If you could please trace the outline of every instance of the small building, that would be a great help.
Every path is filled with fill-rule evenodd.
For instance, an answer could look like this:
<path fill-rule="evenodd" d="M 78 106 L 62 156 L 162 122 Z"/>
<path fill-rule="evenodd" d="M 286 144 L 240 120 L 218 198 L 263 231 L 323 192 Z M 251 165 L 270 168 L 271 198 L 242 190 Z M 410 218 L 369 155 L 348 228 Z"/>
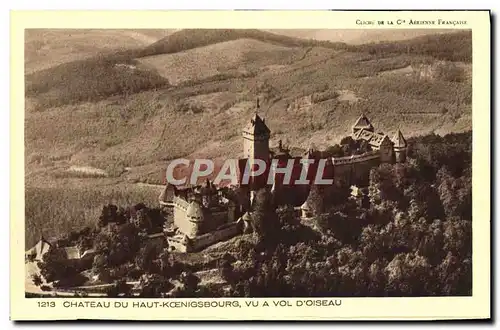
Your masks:
<path fill-rule="evenodd" d="M 315 214 L 314 213 L 309 205 L 307 199 L 300 207 L 301 214 L 301 218 L 306 219 L 314 217 Z"/>
<path fill-rule="evenodd" d="M 81 258 L 81 256 L 80 249 L 76 246 L 68 246 L 70 247 L 65 247 L 63 248 L 65 252 L 67 260 L 76 260 Z"/>
<path fill-rule="evenodd" d="M 252 218 L 251 213 L 247 212 L 243 215 L 243 216 L 238 219 L 238 223 L 240 223 L 243 228 L 242 227 L 242 232 L 245 234 L 250 233 L 253 231 L 252 222 Z"/>
<path fill-rule="evenodd" d="M 353 197 L 358 198 L 363 196 L 362 190 L 358 187 L 354 185 L 350 187 L 351 193 L 349 194 Z"/>
<path fill-rule="evenodd" d="M 369 200 L 367 189 L 366 187 L 350 186 L 351 191 L 350 196 L 349 198 L 357 203 L 359 207 L 368 208 L 370 203 Z"/>

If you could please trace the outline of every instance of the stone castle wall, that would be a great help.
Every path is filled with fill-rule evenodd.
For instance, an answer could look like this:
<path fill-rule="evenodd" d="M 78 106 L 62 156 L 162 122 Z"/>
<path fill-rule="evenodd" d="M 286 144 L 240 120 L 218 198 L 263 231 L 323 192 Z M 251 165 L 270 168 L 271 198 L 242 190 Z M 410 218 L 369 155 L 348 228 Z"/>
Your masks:
<path fill-rule="evenodd" d="M 192 251 L 196 251 L 204 248 L 217 242 L 228 239 L 237 235 L 241 233 L 241 229 L 239 223 L 234 222 L 226 225 L 219 229 L 209 233 L 202 235 L 198 236 L 191 241 L 191 245 L 190 247 Z"/>
<path fill-rule="evenodd" d="M 205 220 L 200 224 L 199 233 L 200 234 L 211 232 L 221 226 L 227 223 L 228 221 L 228 210 L 220 210 L 222 211 L 217 211 L 207 212 Z"/>
<path fill-rule="evenodd" d="M 371 160 L 380 157 L 380 154 L 378 150 L 374 150 L 359 155 L 355 155 L 342 157 L 332 157 L 332 163 L 335 165 L 339 165 L 350 164 L 359 163 Z"/>
<path fill-rule="evenodd" d="M 190 252 L 197 251 L 221 241 L 229 239 L 242 233 L 241 224 L 235 222 L 227 224 L 214 231 L 193 238 L 186 244 L 183 239 L 180 235 L 172 237 L 168 237 L 169 246 L 174 247 L 176 252 Z"/>
<path fill-rule="evenodd" d="M 363 154 L 344 157 L 338 157 L 332 158 L 333 168 L 333 177 L 335 186 L 354 185 L 352 184 L 361 185 L 368 184 L 369 174 L 372 168 L 378 166 L 380 163 L 380 155 L 379 151 L 371 151 Z"/>

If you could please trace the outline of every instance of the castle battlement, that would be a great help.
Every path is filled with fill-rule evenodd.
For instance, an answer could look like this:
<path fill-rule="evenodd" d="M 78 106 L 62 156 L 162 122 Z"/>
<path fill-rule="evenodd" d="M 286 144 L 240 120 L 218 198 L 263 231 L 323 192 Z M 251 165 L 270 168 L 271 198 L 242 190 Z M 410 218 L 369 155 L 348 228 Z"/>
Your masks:
<path fill-rule="evenodd" d="M 190 203 L 184 199 L 178 196 L 174 196 L 172 201 L 175 208 L 182 209 L 180 210 L 187 211 L 188 208 Z"/>
<path fill-rule="evenodd" d="M 331 158 L 333 166 L 338 165 L 350 164 L 359 163 L 375 159 L 380 158 L 380 153 L 378 150 L 374 150 L 358 155 L 354 155 L 342 157 L 333 157 Z"/>

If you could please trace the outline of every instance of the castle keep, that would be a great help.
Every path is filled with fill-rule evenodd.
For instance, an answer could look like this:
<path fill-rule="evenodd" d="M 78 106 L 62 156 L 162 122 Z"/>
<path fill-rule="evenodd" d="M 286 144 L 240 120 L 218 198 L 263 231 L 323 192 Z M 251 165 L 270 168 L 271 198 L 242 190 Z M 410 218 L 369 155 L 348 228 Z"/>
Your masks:
<path fill-rule="evenodd" d="M 312 182 L 318 170 L 317 162 L 305 165 L 299 161 L 303 159 L 325 159 L 325 153 L 310 148 L 300 157 L 292 157 L 287 149 L 279 142 L 278 150 L 271 151 L 269 144 L 271 132 L 262 118 L 256 113 L 243 129 L 243 158 L 238 161 L 238 185 L 234 187 L 218 187 L 208 180 L 203 184 L 191 187 L 179 188 L 167 183 L 159 198 L 161 205 L 171 209 L 173 213 L 173 225 L 164 229 L 171 249 L 182 252 L 186 252 L 198 250 L 220 241 L 225 240 L 237 235 L 250 228 L 253 196 L 258 189 L 267 188 L 271 191 L 275 205 L 285 203 L 300 206 L 304 217 L 314 214 L 309 207 L 307 201 L 311 185 L 293 185 L 294 181 L 298 180 L 305 166 L 308 166 L 308 179 Z M 361 115 L 353 125 L 349 142 L 348 155 L 326 155 L 326 164 L 322 171 L 323 179 L 332 179 L 333 183 L 325 189 L 335 192 L 335 187 L 364 186 L 368 183 L 370 170 L 381 163 L 404 162 L 406 158 L 407 142 L 399 129 L 391 140 L 385 133 L 376 133 L 372 124 L 365 115 Z M 275 174 L 272 186 L 267 182 L 268 170 L 260 177 L 252 177 L 248 183 L 243 183 L 241 179 L 246 165 L 258 159 L 270 165 L 273 160 L 277 160 L 277 167 L 285 167 L 289 159 L 294 161 L 290 184 L 283 185 L 284 174 Z M 286 195 L 288 199 L 282 197 Z"/>

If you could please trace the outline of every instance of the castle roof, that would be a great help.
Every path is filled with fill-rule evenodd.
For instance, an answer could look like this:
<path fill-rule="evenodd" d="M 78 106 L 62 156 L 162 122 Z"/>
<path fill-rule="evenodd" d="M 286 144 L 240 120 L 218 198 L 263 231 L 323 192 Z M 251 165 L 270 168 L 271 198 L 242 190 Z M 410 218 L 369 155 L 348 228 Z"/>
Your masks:
<path fill-rule="evenodd" d="M 362 129 L 358 131 L 355 135 L 355 138 L 358 140 L 364 140 L 368 142 L 369 142 L 373 139 L 375 134 L 372 132 L 363 128 Z"/>
<path fill-rule="evenodd" d="M 300 207 L 300 209 L 305 210 L 309 210 L 310 208 L 307 198 L 306 200 Z"/>
<path fill-rule="evenodd" d="M 394 136 L 392 140 L 394 142 L 394 146 L 397 148 L 405 148 L 407 145 L 407 143 L 405 139 L 400 130 L 398 130 Z"/>
<path fill-rule="evenodd" d="M 367 129 L 372 130 L 374 129 L 371 123 L 367 117 L 363 114 L 357 119 L 357 120 L 353 126 L 354 128 L 358 128 L 359 129 L 363 128 Z"/>
<path fill-rule="evenodd" d="M 34 255 L 35 259 L 38 260 L 42 260 L 43 256 L 50 250 L 51 246 L 49 242 L 45 240 L 43 236 L 42 236 L 40 240 L 36 243 L 37 244 L 25 253 L 29 255 Z"/>
<path fill-rule="evenodd" d="M 353 138 L 356 140 L 363 140 L 367 142 L 373 147 L 380 147 L 380 146 L 387 138 L 390 142 L 390 140 L 386 134 L 380 133 L 375 133 L 364 128 L 360 128 L 355 134 L 354 132 Z"/>
<path fill-rule="evenodd" d="M 251 119 L 249 123 L 245 126 L 244 131 L 245 132 L 255 135 L 269 135 L 271 131 L 270 130 L 265 123 L 265 119 L 264 121 L 256 112 L 255 114 Z"/>
<path fill-rule="evenodd" d="M 378 134 L 372 134 L 372 137 L 369 142 L 371 146 L 380 146 L 382 142 L 386 136 L 387 135 L 376 133 Z"/>
<path fill-rule="evenodd" d="M 80 259 L 80 251 L 78 247 L 76 246 L 70 246 L 64 248 L 66 255 L 68 259 Z"/>
<path fill-rule="evenodd" d="M 353 134 L 353 138 L 356 140 L 360 140 L 361 138 L 361 134 L 366 130 L 363 128 L 359 130 L 358 130 Z"/>

